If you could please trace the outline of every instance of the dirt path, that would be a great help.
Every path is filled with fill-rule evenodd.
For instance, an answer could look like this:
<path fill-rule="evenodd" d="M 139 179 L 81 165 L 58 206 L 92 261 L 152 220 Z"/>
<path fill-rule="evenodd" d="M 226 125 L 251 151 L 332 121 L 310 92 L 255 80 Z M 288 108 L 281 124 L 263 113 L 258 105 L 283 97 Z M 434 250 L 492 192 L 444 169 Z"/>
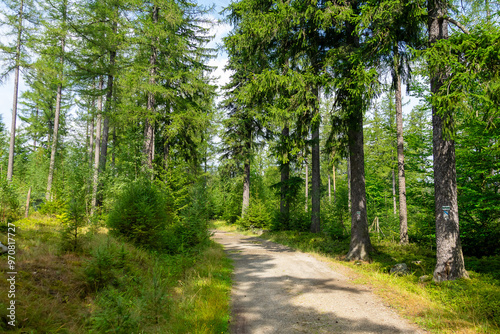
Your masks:
<path fill-rule="evenodd" d="M 395 312 L 387 307 L 365 287 L 352 284 L 347 277 L 332 270 L 328 264 L 311 256 L 259 238 L 245 236 L 235 233 L 215 231 L 213 239 L 223 245 L 227 253 L 234 261 L 234 282 L 232 294 L 232 307 L 233 319 L 231 325 L 231 333 L 239 334 L 248 333 L 254 334 L 267 333 L 420 333 L 425 333 L 398 316 Z"/>

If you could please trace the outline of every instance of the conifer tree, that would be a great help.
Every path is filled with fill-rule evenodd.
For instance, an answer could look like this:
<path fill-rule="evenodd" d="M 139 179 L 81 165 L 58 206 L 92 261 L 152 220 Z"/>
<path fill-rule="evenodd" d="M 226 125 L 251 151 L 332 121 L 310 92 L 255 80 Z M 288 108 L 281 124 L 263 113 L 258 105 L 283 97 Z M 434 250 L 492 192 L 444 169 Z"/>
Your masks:
<path fill-rule="evenodd" d="M 10 73 L 14 70 L 14 82 L 13 103 L 11 129 L 7 174 L 7 180 L 11 182 L 13 173 L 15 142 L 18 101 L 18 96 L 20 72 L 21 67 L 26 67 L 29 60 L 28 56 L 26 43 L 29 38 L 30 30 L 28 24 L 37 22 L 37 18 L 33 10 L 34 6 L 31 0 L 11 0 L 3 2 L 4 6 L 1 13 L 4 19 L 0 24 L 7 29 L 7 35 L 12 37 L 12 41 L 0 45 L 1 59 L 5 64 L 4 70 L 0 74 L 0 82 L 3 82 Z"/>

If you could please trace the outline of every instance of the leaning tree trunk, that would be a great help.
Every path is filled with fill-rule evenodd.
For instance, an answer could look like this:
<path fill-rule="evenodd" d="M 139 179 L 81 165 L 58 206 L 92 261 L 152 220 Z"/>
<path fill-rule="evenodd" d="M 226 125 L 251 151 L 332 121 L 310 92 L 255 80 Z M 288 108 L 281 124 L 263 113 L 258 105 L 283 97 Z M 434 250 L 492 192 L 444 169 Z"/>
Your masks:
<path fill-rule="evenodd" d="M 469 277 L 465 269 L 459 232 L 459 225 L 457 191 L 455 153 L 455 146 L 454 141 L 448 138 L 444 133 L 446 125 L 452 125 L 452 110 L 439 111 L 433 104 L 432 109 L 433 139 L 433 153 L 435 200 L 436 237 L 437 251 L 437 261 L 433 277 L 436 282 Z M 441 39 L 448 39 L 447 21 L 443 19 L 447 13 L 447 2 L 440 0 L 428 0 L 428 7 L 429 18 L 428 22 L 429 40 L 430 45 Z M 431 78 L 431 93 L 436 94 L 442 86 L 445 78 L 448 74 L 445 68 L 430 68 Z"/>
<path fill-rule="evenodd" d="M 55 159 L 57 151 L 58 134 L 62 94 L 63 69 L 64 65 L 65 39 L 64 35 L 61 40 L 61 56 L 60 60 L 61 64 L 60 81 L 57 88 L 55 117 L 53 137 L 49 170 L 47 186 L 46 195 L 46 199 L 48 202 L 51 198 L 51 194 L 53 179 L 55 164 Z M 63 19 L 65 22 L 66 18 L 66 8 L 64 8 Z"/>
<path fill-rule="evenodd" d="M 288 144 L 289 130 L 288 126 L 284 126 L 282 132 L 283 141 L 285 141 L 284 145 L 283 154 L 283 160 L 281 168 L 281 186 L 280 209 L 280 214 L 281 218 L 282 228 L 286 230 L 288 227 L 290 201 L 289 200 L 289 184 L 288 184 L 290 176 L 290 164 L 288 154 Z"/>
<path fill-rule="evenodd" d="M 400 233 L 400 244 L 408 244 L 409 241 L 408 236 L 407 212 L 406 195 L 405 169 L 404 160 L 404 148 L 403 129 L 402 106 L 402 99 L 401 80 L 400 76 L 397 72 L 394 77 L 396 89 L 395 95 L 396 117 L 397 139 L 397 149 L 398 171 L 398 183 L 399 211 Z"/>
<path fill-rule="evenodd" d="M 7 180 L 12 182 L 13 170 L 14 159 L 15 141 L 16 123 L 17 115 L 17 110 L 18 92 L 19 84 L 20 52 L 22 32 L 23 14 L 23 7 L 25 1 L 21 0 L 19 12 L 19 26 L 17 38 L 16 51 L 15 61 L 14 82 L 13 106 L 12 113 L 12 118 L 10 139 L 9 152 L 7 174 Z"/>
<path fill-rule="evenodd" d="M 369 259 L 369 254 L 373 249 L 368 230 L 366 200 L 364 161 L 363 134 L 363 116 L 362 111 L 355 110 L 350 116 L 348 128 L 350 164 L 351 174 L 351 182 L 350 189 L 352 202 L 351 205 L 351 232 L 350 249 L 345 259 L 352 260 L 365 260 Z"/>

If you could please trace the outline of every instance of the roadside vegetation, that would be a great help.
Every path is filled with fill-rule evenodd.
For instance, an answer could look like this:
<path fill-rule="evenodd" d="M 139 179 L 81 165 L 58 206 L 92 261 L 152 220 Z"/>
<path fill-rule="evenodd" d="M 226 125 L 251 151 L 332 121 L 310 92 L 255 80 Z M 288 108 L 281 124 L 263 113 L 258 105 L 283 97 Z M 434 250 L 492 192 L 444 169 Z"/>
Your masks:
<path fill-rule="evenodd" d="M 226 333 L 229 319 L 229 301 L 232 266 L 224 254 L 221 246 L 208 240 L 176 254 L 147 249 L 126 241 L 120 235 L 114 236 L 104 227 L 79 229 L 80 241 L 78 249 L 69 251 L 67 247 L 68 241 L 63 220 L 54 216 L 35 213 L 28 218 L 16 221 L 16 265 L 17 269 L 16 302 L 16 327 L 7 325 L 7 294 L 0 294 L 0 331 L 19 333 L 214 333 Z M 6 243 L 6 228 L 1 226 L 0 241 Z M 8 291 L 7 280 L 1 280 L 0 291 Z M 6 267 L 2 266 L 0 270 L 5 278 Z M 5 264 L 6 254 L 0 257 Z"/>

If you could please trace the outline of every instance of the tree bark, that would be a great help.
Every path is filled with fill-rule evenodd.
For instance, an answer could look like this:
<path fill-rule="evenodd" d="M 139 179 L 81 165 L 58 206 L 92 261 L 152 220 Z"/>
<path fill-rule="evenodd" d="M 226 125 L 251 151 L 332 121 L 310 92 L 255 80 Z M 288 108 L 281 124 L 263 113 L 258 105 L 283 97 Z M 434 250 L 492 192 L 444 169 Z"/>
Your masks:
<path fill-rule="evenodd" d="M 351 196 L 351 158 L 349 155 L 347 158 L 347 174 L 348 198 L 348 209 L 350 212 L 351 208 L 351 201 L 352 203 Z"/>
<path fill-rule="evenodd" d="M 28 191 L 26 203 L 25 214 L 25 218 L 28 218 L 29 214 L 30 199 L 31 195 L 31 188 L 32 190 L 31 186 Z"/>
<path fill-rule="evenodd" d="M 288 183 L 290 176 L 290 165 L 288 155 L 288 145 L 289 130 L 288 126 L 284 126 L 282 132 L 283 140 L 286 141 L 283 152 L 283 156 L 284 162 L 282 162 L 281 173 L 281 187 L 280 210 L 280 214 L 281 218 L 282 228 L 286 230 L 288 227 L 290 201 L 289 200 L 289 187 Z"/>
<path fill-rule="evenodd" d="M 11 132 L 10 137 L 9 153 L 7 173 L 7 179 L 9 182 L 12 181 L 14 160 L 15 140 L 16 125 L 17 115 L 18 90 L 19 84 L 20 52 L 22 32 L 23 14 L 23 9 L 24 1 L 22 0 L 21 1 L 19 12 L 19 24 L 16 49 L 14 79 L 13 107 L 12 114 Z"/>
<path fill-rule="evenodd" d="M 305 210 L 307 213 L 308 209 L 308 186 L 309 188 L 308 179 L 308 164 L 306 159 L 305 162 Z"/>
<path fill-rule="evenodd" d="M 329 173 L 328 174 L 328 193 L 329 203 L 331 203 L 331 177 Z"/>
<path fill-rule="evenodd" d="M 100 148 L 101 126 L 102 114 L 101 116 L 102 110 L 102 96 L 99 96 L 98 99 L 97 113 L 96 130 L 95 144 L 94 159 L 93 181 L 92 196 L 91 211 L 91 215 L 93 215 L 97 206 L 97 195 L 99 174 Z M 99 91 L 102 91 L 103 83 L 102 77 L 99 82 Z"/>
<path fill-rule="evenodd" d="M 89 112 L 90 118 L 91 116 L 89 127 L 90 127 L 89 132 L 90 136 L 89 137 L 89 145 L 88 149 L 89 169 L 92 169 L 92 157 L 94 142 L 94 131 L 95 133 L 94 126 L 94 117 L 92 113 L 93 112 Z M 93 104 L 93 108 L 95 107 Z"/>
<path fill-rule="evenodd" d="M 333 176 L 333 189 L 334 197 L 334 201 L 335 203 L 337 198 L 336 195 L 336 174 L 335 163 L 332 168 Z"/>
<path fill-rule="evenodd" d="M 62 85 L 64 74 L 64 64 L 65 42 L 66 36 L 61 37 L 61 55 L 60 60 L 61 64 L 60 81 L 57 88 L 55 117 L 53 137 L 49 170 L 47 186 L 46 195 L 46 199 L 48 202 L 51 198 L 51 195 L 53 179 L 55 164 L 55 159 L 57 151 L 58 134 L 60 114 L 62 95 Z M 66 23 L 66 2 L 64 2 L 63 13 L 63 22 Z"/>
<path fill-rule="evenodd" d="M 246 214 L 250 203 L 250 162 L 249 158 L 246 158 L 244 165 L 244 172 L 243 189 L 242 210 L 242 216 L 243 218 Z"/>
<path fill-rule="evenodd" d="M 373 249 L 368 230 L 366 203 L 365 174 L 364 169 L 363 127 L 363 116 L 362 111 L 353 111 L 349 118 L 348 132 L 349 142 L 349 150 L 351 173 L 351 182 L 350 191 L 352 200 L 351 207 L 351 233 L 350 248 L 346 258 L 348 260 L 369 260 L 369 254 Z"/>
<path fill-rule="evenodd" d="M 396 116 L 397 140 L 397 149 L 398 171 L 398 186 L 399 208 L 400 238 L 400 244 L 408 244 L 409 241 L 408 236 L 407 211 L 406 194 L 405 169 L 404 158 L 404 147 L 403 128 L 402 105 L 402 97 L 401 80 L 400 76 L 397 72 L 393 80 L 396 80 L 395 84 L 396 88 L 395 96 Z"/>
<path fill-rule="evenodd" d="M 320 189 L 321 185 L 320 166 L 320 145 L 319 134 L 320 124 L 318 112 L 319 112 L 315 106 L 314 109 L 314 114 L 313 118 L 317 118 L 317 120 L 313 121 L 312 132 L 312 181 L 311 187 L 312 185 L 311 193 L 312 207 L 311 222 L 310 231 L 313 233 L 319 233 L 321 229 L 320 222 L 320 198 L 321 194 Z M 317 97 L 317 90 L 316 95 Z"/>
<path fill-rule="evenodd" d="M 394 169 L 391 170 L 392 178 L 392 189 L 393 207 L 393 215 L 396 215 L 397 213 L 397 206 L 396 195 L 396 191 L 395 174 Z"/>
<path fill-rule="evenodd" d="M 107 90 L 105 108 L 105 114 L 103 126 L 102 137 L 100 152 L 100 159 L 99 170 L 101 174 L 105 171 L 107 160 L 107 152 L 109 135 L 109 131 L 110 115 L 112 107 L 113 87 L 114 81 L 113 70 L 112 69 L 109 75 L 108 73 L 107 82 Z M 116 58 L 116 51 L 110 51 L 110 68 L 113 69 L 114 67 Z"/>
<path fill-rule="evenodd" d="M 452 110 L 439 111 L 433 104 L 432 109 L 433 137 L 433 153 L 434 175 L 436 234 L 437 253 L 436 251 L 437 262 L 434 272 L 433 279 L 438 282 L 460 278 L 468 278 L 468 274 L 465 269 L 459 232 L 459 226 L 455 156 L 455 142 L 444 135 L 445 125 L 452 125 Z M 448 29 L 447 22 L 441 18 L 447 15 L 447 2 L 442 0 L 429 0 L 428 5 L 429 17 L 428 21 L 429 41 L 430 45 L 441 39 L 448 39 Z M 448 74 L 445 68 L 430 68 L 431 78 L 431 93 L 436 94 L 443 84 L 445 78 Z"/>

